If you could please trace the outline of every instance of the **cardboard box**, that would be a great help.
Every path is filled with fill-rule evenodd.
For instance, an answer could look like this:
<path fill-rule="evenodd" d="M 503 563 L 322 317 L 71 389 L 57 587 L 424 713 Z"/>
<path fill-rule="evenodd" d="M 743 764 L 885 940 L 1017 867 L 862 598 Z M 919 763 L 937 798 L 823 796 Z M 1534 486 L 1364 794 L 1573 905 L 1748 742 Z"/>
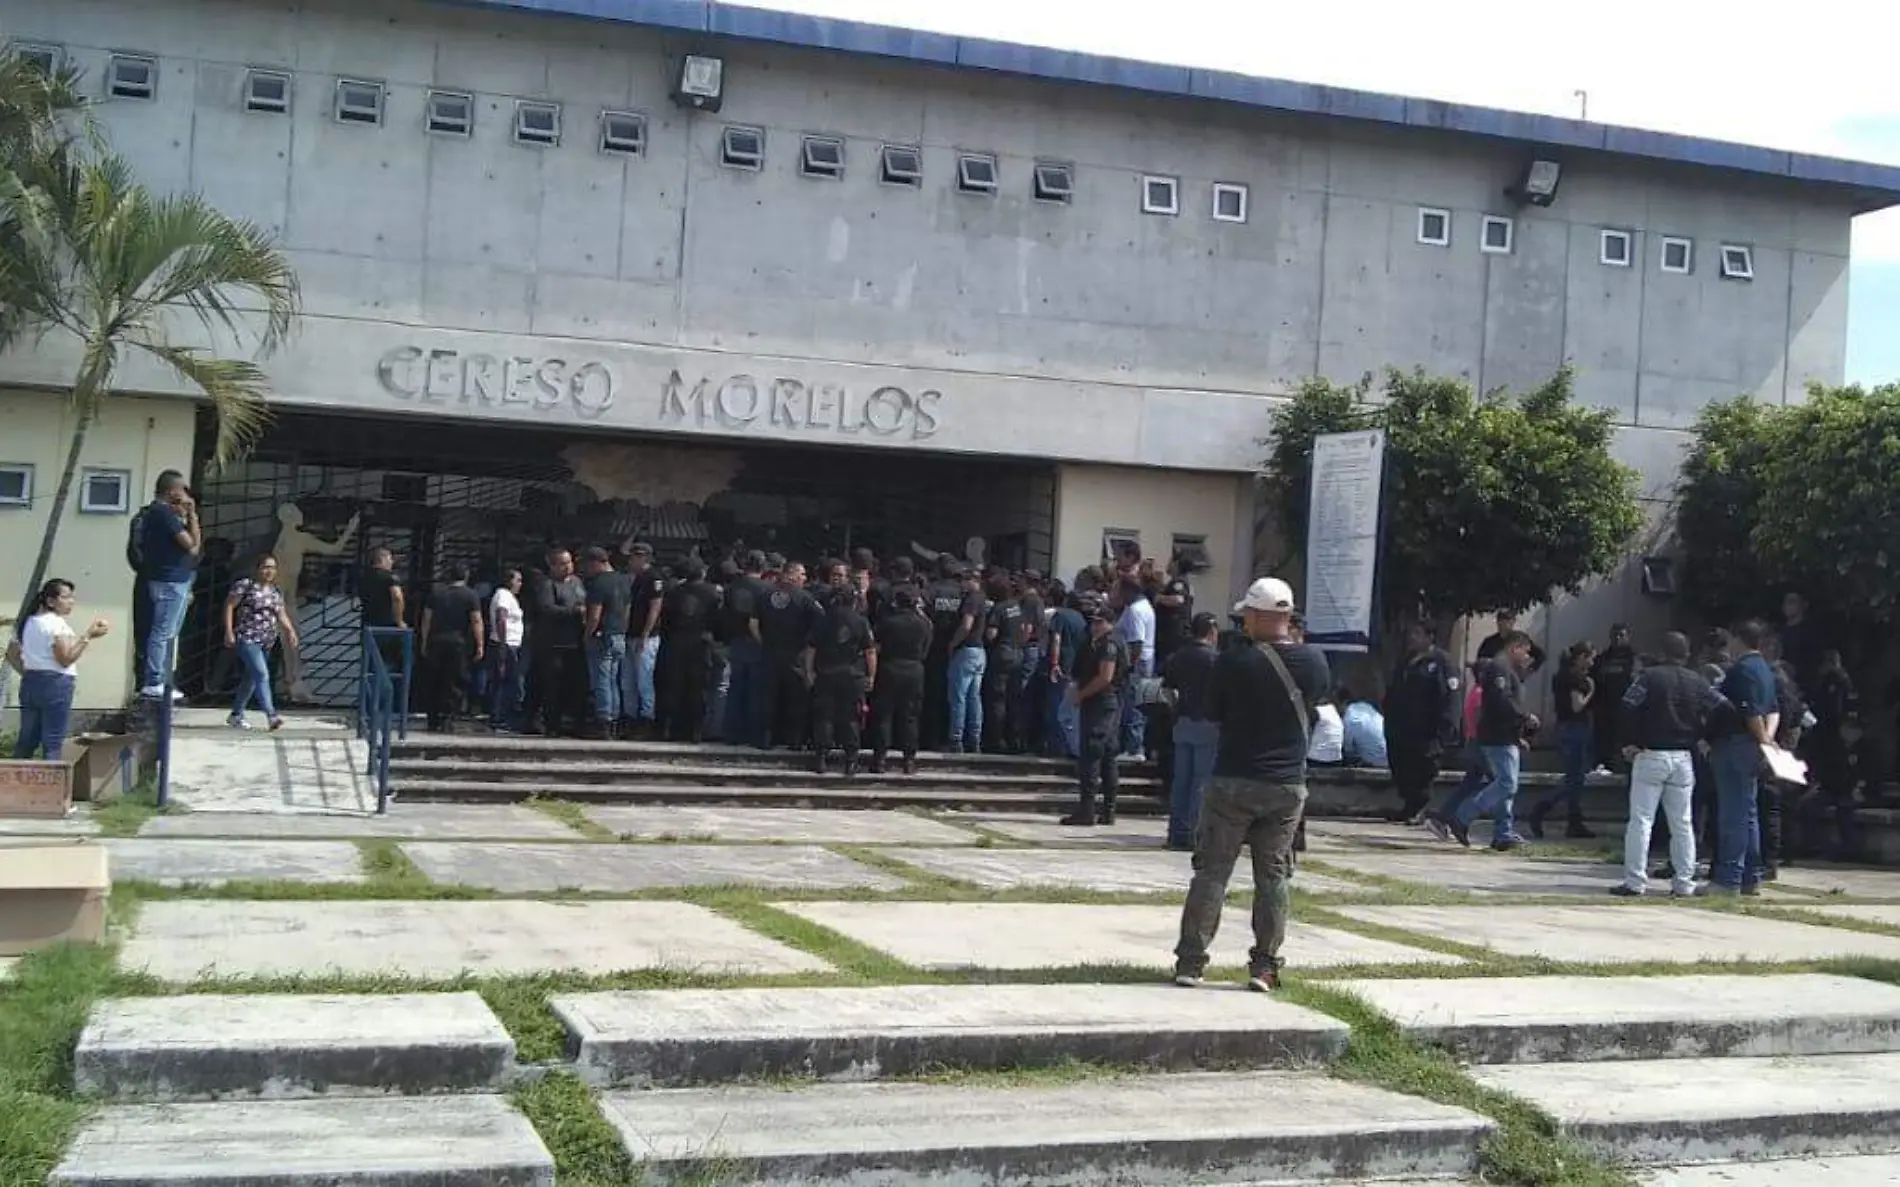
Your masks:
<path fill-rule="evenodd" d="M 77 757 L 57 762 L 14 760 L 0 761 L 0 817 L 62 819 L 71 812 L 74 767 Z"/>
<path fill-rule="evenodd" d="M 101 845 L 85 840 L 0 842 L 0 957 L 14 956 L 64 941 L 98 943 L 104 939 L 110 882 L 107 852 Z"/>
<path fill-rule="evenodd" d="M 149 742 L 135 734 L 84 734 L 68 741 L 79 751 L 73 779 L 73 799 L 101 805 L 116 800 L 125 792 L 122 756 L 129 754 L 130 780 L 136 785 L 149 752 Z"/>

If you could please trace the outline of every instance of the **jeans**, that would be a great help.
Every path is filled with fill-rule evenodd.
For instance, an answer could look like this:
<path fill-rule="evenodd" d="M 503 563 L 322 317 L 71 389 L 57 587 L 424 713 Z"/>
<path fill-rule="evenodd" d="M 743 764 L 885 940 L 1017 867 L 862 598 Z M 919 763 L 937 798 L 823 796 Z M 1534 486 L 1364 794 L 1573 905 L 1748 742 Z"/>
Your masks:
<path fill-rule="evenodd" d="M 1069 699 L 1069 692 L 1076 686 L 1067 679 L 1047 682 L 1047 691 L 1049 710 L 1049 718 L 1053 725 L 1053 739 L 1059 748 L 1061 755 L 1073 759 L 1080 755 L 1079 707 Z"/>
<path fill-rule="evenodd" d="M 20 728 L 12 756 L 16 760 L 34 759 L 36 751 L 43 752 L 45 761 L 59 761 L 69 726 L 76 679 L 59 671 L 31 670 L 22 676 L 19 688 L 19 706 Z"/>
<path fill-rule="evenodd" d="M 981 693 L 988 657 L 980 647 L 958 647 L 950 657 L 947 672 L 947 692 L 949 704 L 949 735 L 947 748 L 950 753 L 980 752 L 983 726 L 983 705 Z"/>
<path fill-rule="evenodd" d="M 1494 818 L 1494 843 L 1514 835 L 1512 823 L 1512 804 L 1517 790 L 1522 751 L 1518 746 L 1481 745 L 1479 749 L 1491 774 L 1490 781 L 1474 796 L 1459 807 L 1454 817 L 1460 826 L 1466 828 L 1480 816 L 1490 812 Z"/>
<path fill-rule="evenodd" d="M 1694 764 L 1690 750 L 1644 750 L 1637 754 L 1631 769 L 1630 814 L 1624 845 L 1624 886 L 1641 894 L 1647 887 L 1648 849 L 1659 802 L 1668 822 L 1674 892 L 1683 896 L 1693 892 L 1696 857 L 1691 808 L 1694 783 Z"/>
<path fill-rule="evenodd" d="M 616 710 L 615 716 L 648 722 L 654 721 L 657 716 L 655 673 L 660 644 L 658 635 L 648 636 L 642 645 L 637 635 L 622 636 L 622 663 L 617 669 L 617 695 L 614 702 Z M 602 716 L 603 711 L 597 702 L 596 717 Z"/>
<path fill-rule="evenodd" d="M 488 703 L 491 720 L 496 726 L 511 729 L 519 727 L 518 717 L 524 694 L 525 668 L 521 646 L 490 646 L 488 657 L 489 678 L 488 683 L 489 699 Z"/>
<path fill-rule="evenodd" d="M 1557 739 L 1563 767 L 1563 782 L 1559 789 L 1543 799 L 1533 811 L 1538 822 L 1560 801 L 1565 805 L 1568 821 L 1573 824 L 1583 823 L 1582 800 L 1586 778 L 1594 753 L 1594 729 L 1591 721 L 1586 718 L 1560 723 L 1557 728 Z"/>
<path fill-rule="evenodd" d="M 1125 709 L 1122 715 L 1121 740 L 1123 754 L 1140 759 L 1145 756 L 1146 715 L 1141 710 L 1138 685 L 1140 681 L 1150 675 L 1150 661 L 1145 659 L 1133 666 L 1132 670 L 1121 682 L 1121 703 Z"/>
<path fill-rule="evenodd" d="M 1176 721 L 1173 728 L 1174 760 L 1170 800 L 1167 840 L 1170 845 L 1191 845 L 1194 841 L 1205 790 L 1211 779 L 1219 740 L 1219 726 L 1215 722 L 1184 718 Z"/>
<path fill-rule="evenodd" d="M 273 702 L 268 652 L 264 646 L 254 642 L 239 640 L 234 648 L 241 665 L 241 674 L 230 717 L 233 722 L 242 722 L 246 711 L 254 699 L 268 720 L 276 720 L 277 714 Z"/>
<path fill-rule="evenodd" d="M 164 686 L 174 657 L 172 652 L 183 625 L 191 598 L 192 582 L 188 580 L 180 582 L 146 582 L 152 609 L 152 626 L 145 646 L 141 668 L 141 688 L 148 691 Z"/>
<path fill-rule="evenodd" d="M 1754 885 L 1761 862 L 1758 814 L 1759 769 L 1762 760 L 1760 746 L 1750 734 L 1734 734 L 1715 742 L 1709 758 L 1716 785 L 1717 811 L 1715 857 L 1710 870 L 1710 882 L 1731 891 Z"/>
<path fill-rule="evenodd" d="M 604 635 L 588 639 L 585 644 L 594 701 L 594 714 L 596 721 L 615 723 L 622 715 L 628 642 L 628 637 L 620 635 Z"/>
<path fill-rule="evenodd" d="M 734 744 L 760 742 L 765 723 L 759 720 L 757 707 L 762 694 L 762 682 L 764 678 L 764 656 L 759 641 L 746 637 L 731 642 L 728 657 L 728 682 L 725 701 L 724 740 Z"/>

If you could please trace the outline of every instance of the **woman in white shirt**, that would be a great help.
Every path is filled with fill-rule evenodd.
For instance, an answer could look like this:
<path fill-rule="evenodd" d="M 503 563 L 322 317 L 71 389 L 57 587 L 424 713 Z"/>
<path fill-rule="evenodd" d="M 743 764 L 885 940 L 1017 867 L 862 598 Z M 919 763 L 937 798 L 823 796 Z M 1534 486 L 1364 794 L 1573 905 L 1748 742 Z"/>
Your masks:
<path fill-rule="evenodd" d="M 42 586 L 14 647 L 9 649 L 8 661 L 21 673 L 19 734 L 12 758 L 31 759 L 42 753 L 46 761 L 58 761 L 67 735 L 76 681 L 76 664 L 91 642 L 107 634 L 110 627 L 104 618 L 94 619 L 83 636 L 76 634 L 67 620 L 75 606 L 75 586 L 64 579 L 51 579 Z"/>
<path fill-rule="evenodd" d="M 519 728 L 519 710 L 523 700 L 525 670 L 522 659 L 525 620 L 519 599 L 524 577 L 518 568 L 508 568 L 503 571 L 490 601 L 488 636 L 491 642 L 487 652 L 490 669 L 488 696 L 491 724 L 500 729 L 511 730 Z"/>

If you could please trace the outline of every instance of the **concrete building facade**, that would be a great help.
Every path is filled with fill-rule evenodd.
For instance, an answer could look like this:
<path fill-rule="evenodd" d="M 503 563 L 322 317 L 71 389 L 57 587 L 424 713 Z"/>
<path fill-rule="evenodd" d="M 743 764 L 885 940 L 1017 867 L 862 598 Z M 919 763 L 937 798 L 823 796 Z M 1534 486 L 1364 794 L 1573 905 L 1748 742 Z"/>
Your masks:
<path fill-rule="evenodd" d="M 836 487 L 838 469 L 892 467 L 880 502 L 910 503 L 923 549 L 961 551 L 972 535 L 1001 557 L 1066 574 L 1101 557 L 1106 535 L 1134 535 L 1149 556 L 1200 546 L 1213 562 L 1202 589 L 1220 602 L 1256 569 L 1253 480 L 1274 401 L 1314 373 L 1347 380 L 1390 365 L 1458 376 L 1481 388 L 1531 386 L 1572 361 L 1583 401 L 1615 410 L 1620 450 L 1659 500 L 1674 472 L 1683 428 L 1709 400 L 1745 393 L 1780 402 L 1843 377 L 1850 219 L 1900 198 L 1900 172 L 1591 125 L 674 0 L 539 0 L 457 5 L 359 0 L 0 0 L 0 31 L 81 64 L 115 146 L 157 190 L 190 190 L 279 234 L 301 278 L 306 316 L 296 339 L 268 363 L 283 421 L 250 468 L 213 480 L 212 521 L 238 556 L 270 545 L 286 501 L 322 541 L 365 521 L 301 593 L 327 623 L 348 600 L 345 570 L 373 538 L 453 556 L 454 524 L 551 502 L 567 516 L 618 500 L 602 524 L 704 539 L 821 523 L 831 544 L 872 490 Z M 6 412 L 29 416 L 71 379 L 72 353 L 52 338 L 0 361 Z M 1546 625 L 1551 634 L 1595 633 L 1641 601 L 1626 581 Z M 690 112 L 672 98 L 687 53 L 722 61 L 722 106 Z M 1563 166 L 1554 203 L 1527 205 L 1506 196 L 1534 158 Z M 170 375 L 133 369 L 124 389 L 163 405 L 183 391 Z M 857 538 L 886 550 L 910 543 L 867 512 Z M 95 448 L 129 452 L 138 437 L 115 411 Z M 32 534 L 29 514 L 0 513 L 0 547 Z M 470 558 L 492 560 L 534 532 L 488 539 Z M 97 563 L 76 535 L 60 551 L 67 569 Z M 49 492 L 58 470 L 40 462 L 35 488 Z"/>

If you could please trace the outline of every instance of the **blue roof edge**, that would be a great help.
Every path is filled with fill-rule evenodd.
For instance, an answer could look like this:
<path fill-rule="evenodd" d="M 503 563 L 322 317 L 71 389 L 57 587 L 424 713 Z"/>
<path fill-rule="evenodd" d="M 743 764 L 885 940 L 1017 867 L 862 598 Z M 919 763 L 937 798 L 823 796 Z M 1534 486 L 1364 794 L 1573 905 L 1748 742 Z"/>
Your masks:
<path fill-rule="evenodd" d="M 1867 211 L 1900 204 L 1900 167 L 1896 167 L 1566 118 L 972 38 L 704 0 L 452 0 L 461 4 L 648 26 L 928 64 L 986 70 L 1054 81 L 1082 83 L 1301 114 L 1360 120 L 1736 171 L 1855 192 Z"/>

